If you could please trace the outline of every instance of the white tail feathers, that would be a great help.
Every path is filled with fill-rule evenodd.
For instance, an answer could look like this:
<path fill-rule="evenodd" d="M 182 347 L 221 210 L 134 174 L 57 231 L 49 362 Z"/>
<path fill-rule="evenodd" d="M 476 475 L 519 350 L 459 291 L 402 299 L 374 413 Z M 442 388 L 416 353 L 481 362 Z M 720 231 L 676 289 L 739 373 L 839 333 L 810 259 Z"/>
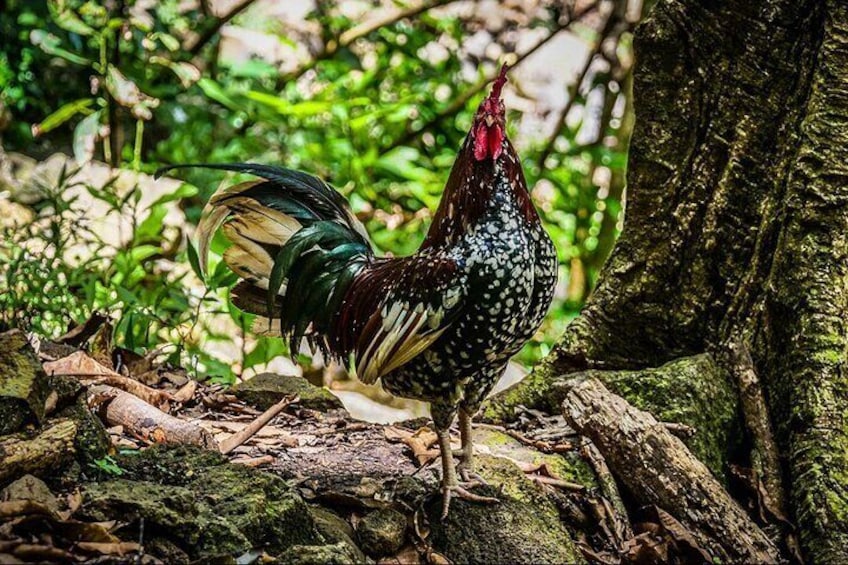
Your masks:
<path fill-rule="evenodd" d="M 209 247 L 215 232 L 223 226 L 223 233 L 233 245 L 225 251 L 223 258 L 232 271 L 262 289 L 267 289 L 274 259 L 264 245 L 282 247 L 302 225 L 293 218 L 281 212 L 264 206 L 252 198 L 238 195 L 263 181 L 252 181 L 235 185 L 218 191 L 210 199 L 204 210 L 197 229 L 198 250 L 201 272 L 207 273 Z M 283 295 L 286 288 L 284 284 L 278 294 Z"/>

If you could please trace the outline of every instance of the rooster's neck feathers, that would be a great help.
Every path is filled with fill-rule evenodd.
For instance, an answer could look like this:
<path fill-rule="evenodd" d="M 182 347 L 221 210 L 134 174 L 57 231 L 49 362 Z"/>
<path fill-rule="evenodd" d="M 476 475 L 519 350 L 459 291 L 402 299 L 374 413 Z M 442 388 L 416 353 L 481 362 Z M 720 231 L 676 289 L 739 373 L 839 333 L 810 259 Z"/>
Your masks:
<path fill-rule="evenodd" d="M 495 188 L 505 186 L 512 194 L 511 201 L 515 202 L 521 215 L 528 223 L 539 223 L 539 218 L 530 198 L 518 156 L 508 139 L 503 139 L 499 158 L 479 161 L 473 155 L 475 141 L 473 130 L 466 139 L 450 174 L 439 206 L 421 249 L 446 247 L 456 243 L 472 226 L 476 225 L 489 207 L 496 204 L 493 198 Z M 502 179 L 507 182 L 503 183 L 497 181 Z"/>

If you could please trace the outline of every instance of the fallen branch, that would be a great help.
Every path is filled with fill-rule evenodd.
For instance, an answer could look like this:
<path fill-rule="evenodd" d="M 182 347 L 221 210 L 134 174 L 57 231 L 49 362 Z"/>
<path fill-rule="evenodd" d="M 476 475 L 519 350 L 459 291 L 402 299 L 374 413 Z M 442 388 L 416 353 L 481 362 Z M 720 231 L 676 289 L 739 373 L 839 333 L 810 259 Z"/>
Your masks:
<path fill-rule="evenodd" d="M 602 495 L 609 503 L 610 507 L 609 512 L 614 528 L 614 533 L 618 547 L 625 541 L 632 538 L 634 534 L 630 525 L 627 511 L 614 478 L 600 451 L 593 443 L 587 442 L 582 446 L 581 451 L 584 457 L 592 467 L 596 474 Z"/>
<path fill-rule="evenodd" d="M 33 437 L 29 437 L 25 434 L 16 434 L 0 438 L 0 484 L 12 478 L 27 474 L 39 475 L 57 470 L 62 462 L 69 460 L 75 453 L 74 442 L 78 427 L 74 421 L 67 419 L 60 419 L 47 426 L 38 434 Z"/>
<path fill-rule="evenodd" d="M 786 521 L 786 496 L 782 480 L 779 457 L 763 392 L 748 349 L 742 342 L 731 344 L 728 350 L 730 355 L 731 371 L 739 386 L 742 411 L 745 424 L 753 444 L 751 459 L 756 481 L 761 480 L 765 491 L 762 495 L 769 510 L 782 520 Z"/>
<path fill-rule="evenodd" d="M 249 425 L 237 433 L 220 443 L 219 449 L 222 454 L 227 454 L 233 451 L 237 447 L 241 445 L 254 435 L 287 406 L 298 401 L 298 396 L 285 398 L 269 408 L 259 416 Z"/>
<path fill-rule="evenodd" d="M 732 562 L 776 563 L 780 557 L 776 547 L 711 474 L 708 468 L 693 455 L 681 440 L 673 435 L 649 413 L 636 409 L 622 398 L 609 392 L 597 379 L 591 378 L 569 380 L 563 411 L 566 420 L 577 430 L 591 440 L 603 455 L 610 468 L 640 503 L 663 508 L 688 529 L 700 545 L 716 559 Z"/>
<path fill-rule="evenodd" d="M 78 351 L 59 360 L 43 363 L 44 369 L 48 374 L 55 376 L 62 376 L 78 378 L 86 384 L 104 384 L 131 393 L 144 401 L 161 409 L 167 409 L 169 402 L 174 400 L 173 395 L 169 392 L 152 388 L 138 381 L 121 375 L 98 362 L 82 351 Z"/>
<path fill-rule="evenodd" d="M 218 450 L 217 444 L 209 432 L 195 423 L 174 417 L 162 411 L 134 395 L 107 385 L 97 385 L 89 388 L 90 403 L 100 406 L 99 412 L 108 426 L 123 426 L 124 430 L 134 436 L 146 441 L 157 443 L 184 444 L 196 445 L 209 449 Z"/>

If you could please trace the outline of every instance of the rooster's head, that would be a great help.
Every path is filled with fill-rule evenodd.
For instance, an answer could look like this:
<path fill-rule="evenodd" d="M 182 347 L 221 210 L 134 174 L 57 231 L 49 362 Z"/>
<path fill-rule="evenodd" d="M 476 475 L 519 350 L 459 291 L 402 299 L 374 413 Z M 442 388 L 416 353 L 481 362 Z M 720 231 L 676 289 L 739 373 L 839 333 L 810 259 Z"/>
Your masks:
<path fill-rule="evenodd" d="M 480 105 L 476 113 L 471 132 L 473 139 L 473 151 L 474 157 L 478 162 L 489 158 L 496 160 L 501 154 L 503 150 L 503 142 L 505 138 L 505 107 L 501 97 L 502 89 L 507 80 L 506 73 L 508 67 L 504 63 L 498 76 L 495 80 L 490 94 Z"/>

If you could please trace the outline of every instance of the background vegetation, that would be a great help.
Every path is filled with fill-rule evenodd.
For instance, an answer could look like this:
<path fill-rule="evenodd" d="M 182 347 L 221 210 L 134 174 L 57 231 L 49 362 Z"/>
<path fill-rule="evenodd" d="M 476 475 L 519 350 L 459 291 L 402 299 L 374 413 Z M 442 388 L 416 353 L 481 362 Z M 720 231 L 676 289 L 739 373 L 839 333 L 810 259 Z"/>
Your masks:
<path fill-rule="evenodd" d="M 140 352 L 159 351 L 203 376 L 227 381 L 287 351 L 277 339 L 233 338 L 235 329 L 248 327 L 250 321 L 228 303 L 227 291 L 235 279 L 212 257 L 212 275 L 200 283 L 187 242 L 205 201 L 223 179 L 221 173 L 193 171 L 164 190 L 146 175 L 168 163 L 247 161 L 278 163 L 321 175 L 345 194 L 382 253 L 411 254 L 423 239 L 457 149 L 501 59 L 514 64 L 508 99 L 511 132 L 517 141 L 533 196 L 558 247 L 561 269 L 556 301 L 544 327 L 519 357 L 527 365 L 539 358 L 583 304 L 621 226 L 626 152 L 632 118 L 629 91 L 632 56 L 629 32 L 641 13 L 641 3 L 627 0 L 494 2 L 362 2 L 357 16 L 341 3 L 318 1 L 300 26 L 268 15 L 268 3 L 245 0 L 234 3 L 163 1 L 6 0 L 0 3 L 0 152 L 0 324 L 55 337 L 99 311 L 111 317 L 115 344 Z M 519 71 L 564 33 L 582 45 L 575 74 L 563 81 L 562 103 L 552 110 L 524 90 Z M 233 60 L 222 51 L 221 31 L 232 25 L 273 38 L 283 62 L 258 55 Z M 237 358 L 217 352 L 213 343 L 238 345 Z M 212 250 L 220 254 L 226 242 L 217 239 Z M 73 155 L 73 159 L 47 158 L 57 152 Z M 104 230 L 97 220 L 118 218 Z M 468 47 L 484 37 L 484 49 Z"/>

